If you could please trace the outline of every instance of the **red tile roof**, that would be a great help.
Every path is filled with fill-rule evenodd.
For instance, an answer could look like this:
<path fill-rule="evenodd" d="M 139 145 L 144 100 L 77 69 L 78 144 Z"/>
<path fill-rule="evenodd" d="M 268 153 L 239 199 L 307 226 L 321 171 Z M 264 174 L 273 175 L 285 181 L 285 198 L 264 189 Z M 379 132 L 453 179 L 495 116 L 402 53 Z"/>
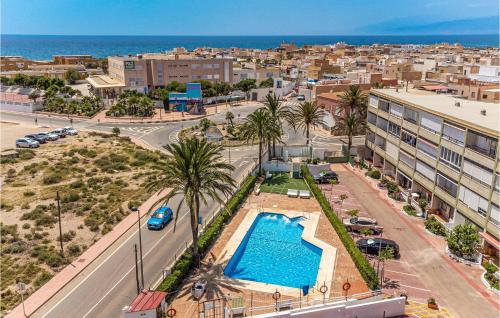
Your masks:
<path fill-rule="evenodd" d="M 145 311 L 157 308 L 161 303 L 167 294 L 168 293 L 157 291 L 144 291 L 139 294 L 132 303 L 128 311 L 131 312 Z"/>

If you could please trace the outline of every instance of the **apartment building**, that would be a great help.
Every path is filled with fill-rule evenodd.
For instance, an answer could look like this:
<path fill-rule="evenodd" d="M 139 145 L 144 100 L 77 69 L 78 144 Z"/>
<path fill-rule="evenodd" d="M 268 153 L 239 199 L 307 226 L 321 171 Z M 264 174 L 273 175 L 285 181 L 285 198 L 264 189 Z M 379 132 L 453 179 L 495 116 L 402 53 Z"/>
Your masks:
<path fill-rule="evenodd" d="M 145 93 L 155 87 L 163 87 L 174 81 L 182 83 L 187 83 L 199 80 L 207 80 L 213 82 L 225 81 L 231 84 L 233 75 L 232 63 L 232 59 L 226 58 L 205 58 L 195 57 L 191 55 L 165 54 L 146 54 L 135 56 L 120 56 L 108 57 L 108 71 L 110 79 L 118 83 L 116 87 L 121 90 L 132 89 Z M 90 78 L 89 83 L 99 90 L 98 80 Z M 104 77 L 106 83 L 111 82 Z"/>
<path fill-rule="evenodd" d="M 500 220 L 500 172 L 498 140 L 499 136 L 500 110 L 496 104 L 461 99 L 444 94 L 439 94 L 411 89 L 407 91 L 391 89 L 372 89 L 369 96 L 368 107 L 366 145 L 368 149 L 366 157 L 387 176 L 392 177 L 404 190 L 404 195 L 410 203 L 418 209 L 418 198 L 425 198 L 429 203 L 429 213 L 435 214 L 444 225 L 451 228 L 458 224 L 469 223 L 475 224 L 484 240 L 485 251 L 498 257 Z"/>

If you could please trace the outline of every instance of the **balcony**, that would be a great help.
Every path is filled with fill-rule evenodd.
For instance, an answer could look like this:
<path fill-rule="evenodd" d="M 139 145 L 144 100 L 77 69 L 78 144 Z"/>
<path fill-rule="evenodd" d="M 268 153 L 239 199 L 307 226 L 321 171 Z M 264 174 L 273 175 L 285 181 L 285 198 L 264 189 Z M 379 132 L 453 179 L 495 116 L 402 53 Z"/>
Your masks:
<path fill-rule="evenodd" d="M 381 118 L 388 119 L 389 117 L 389 113 L 384 111 L 379 111 L 377 114 L 379 118 Z"/>
<path fill-rule="evenodd" d="M 436 183 L 437 187 L 441 189 L 449 195 L 453 197 L 453 198 L 457 197 L 458 189 L 457 183 L 456 182 L 451 180 L 443 175 L 439 173 L 437 174 Z"/>
<path fill-rule="evenodd" d="M 498 139 L 480 134 L 473 131 L 468 131 L 466 141 L 466 147 L 471 150 L 493 159 L 496 159 L 496 150 L 498 142 Z"/>
<path fill-rule="evenodd" d="M 484 166 L 490 169 L 494 169 L 495 162 L 492 158 L 485 156 L 482 154 L 468 147 L 466 147 L 464 152 L 464 156 L 472 161 Z"/>
<path fill-rule="evenodd" d="M 428 189 L 433 189 L 434 185 L 434 181 L 432 181 L 430 180 L 421 173 L 419 171 L 415 171 L 415 173 L 413 177 L 415 181 L 422 185 L 423 186 Z"/>
<path fill-rule="evenodd" d="M 462 154 L 464 149 L 463 145 L 462 147 L 447 140 L 443 138 L 441 140 L 441 145 L 457 153 L 458 154 Z"/>
<path fill-rule="evenodd" d="M 455 201 L 456 203 L 455 197 L 450 195 L 448 192 L 439 187 L 435 187 L 434 192 L 437 195 L 445 202 L 451 206 L 455 206 Z"/>
<path fill-rule="evenodd" d="M 416 155 L 416 149 L 410 145 L 404 142 L 401 142 L 400 144 L 400 148 L 415 157 Z"/>
<path fill-rule="evenodd" d="M 447 165 L 440 161 L 439 163 L 438 161 L 438 167 L 437 165 L 438 171 L 439 171 L 449 176 L 455 180 L 458 180 L 459 176 L 459 172 L 456 170 L 451 168 Z"/>
<path fill-rule="evenodd" d="M 468 206 L 459 200 L 458 199 L 457 208 L 463 215 L 464 215 L 472 221 L 478 225 L 482 226 L 480 227 L 485 227 L 486 225 L 486 218 L 482 215 L 468 207 Z"/>
<path fill-rule="evenodd" d="M 439 144 L 440 138 L 439 134 L 436 133 L 426 129 L 422 127 L 420 127 L 419 132 L 419 136 L 421 136 L 430 141 L 434 142 L 435 144 Z"/>
<path fill-rule="evenodd" d="M 418 132 L 418 125 L 415 123 L 410 122 L 406 120 L 403 120 L 402 125 L 402 127 L 410 131 Z"/>
<path fill-rule="evenodd" d="M 487 198 L 489 197 L 491 186 L 487 186 L 473 177 L 465 173 L 463 173 L 461 178 L 460 181 L 461 184 L 482 196 L 482 197 Z"/>

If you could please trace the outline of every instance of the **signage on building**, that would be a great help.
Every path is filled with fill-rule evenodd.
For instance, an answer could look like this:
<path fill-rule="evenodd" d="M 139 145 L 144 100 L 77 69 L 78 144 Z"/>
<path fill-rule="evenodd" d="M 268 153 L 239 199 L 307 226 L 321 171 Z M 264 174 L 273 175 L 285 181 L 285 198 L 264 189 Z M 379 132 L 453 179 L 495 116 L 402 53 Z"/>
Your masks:
<path fill-rule="evenodd" d="M 135 68 L 135 61 L 124 61 L 124 66 L 125 70 L 134 70 Z"/>

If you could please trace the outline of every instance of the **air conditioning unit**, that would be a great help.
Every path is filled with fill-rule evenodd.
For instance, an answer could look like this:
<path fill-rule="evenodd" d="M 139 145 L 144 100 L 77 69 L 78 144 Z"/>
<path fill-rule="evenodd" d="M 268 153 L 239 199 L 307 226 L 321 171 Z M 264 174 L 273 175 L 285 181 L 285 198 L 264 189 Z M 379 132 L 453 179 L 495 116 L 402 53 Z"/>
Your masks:
<path fill-rule="evenodd" d="M 486 110 L 484 109 L 482 110 L 481 111 L 481 115 L 486 116 Z"/>
<path fill-rule="evenodd" d="M 457 101 L 456 103 L 455 101 L 455 106 L 458 107 L 462 106 L 459 104 L 461 103 Z"/>

